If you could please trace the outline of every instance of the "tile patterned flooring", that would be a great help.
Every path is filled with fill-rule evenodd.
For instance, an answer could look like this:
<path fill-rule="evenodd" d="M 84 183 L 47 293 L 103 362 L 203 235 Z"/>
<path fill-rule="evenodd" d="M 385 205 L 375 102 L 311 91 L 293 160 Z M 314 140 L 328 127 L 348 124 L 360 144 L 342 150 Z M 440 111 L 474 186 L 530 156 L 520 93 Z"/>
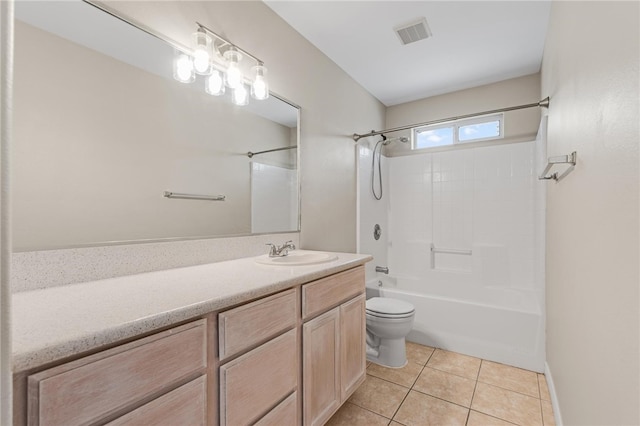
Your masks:
<path fill-rule="evenodd" d="M 529 371 L 456 353 L 407 342 L 408 365 L 400 369 L 391 369 L 368 363 L 366 380 L 333 417 L 328 421 L 327 426 L 368 426 L 431 425 L 506 426 L 512 425 L 529 426 L 555 426 L 547 383 L 544 375 Z"/>

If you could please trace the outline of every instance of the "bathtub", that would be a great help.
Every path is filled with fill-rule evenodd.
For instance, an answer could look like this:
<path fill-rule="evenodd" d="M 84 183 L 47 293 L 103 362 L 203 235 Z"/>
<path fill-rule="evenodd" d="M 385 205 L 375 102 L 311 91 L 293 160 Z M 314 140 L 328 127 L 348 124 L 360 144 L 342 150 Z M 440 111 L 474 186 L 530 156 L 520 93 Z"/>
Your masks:
<path fill-rule="evenodd" d="M 465 354 L 538 372 L 543 372 L 545 359 L 544 340 L 544 323 L 540 295 L 532 291 L 507 288 L 491 288 L 475 286 L 453 285 L 442 286 L 420 282 L 416 279 L 385 276 L 378 276 L 367 281 L 367 298 L 375 296 L 389 297 L 407 301 L 415 306 L 415 322 L 407 340 L 421 344 Z"/>

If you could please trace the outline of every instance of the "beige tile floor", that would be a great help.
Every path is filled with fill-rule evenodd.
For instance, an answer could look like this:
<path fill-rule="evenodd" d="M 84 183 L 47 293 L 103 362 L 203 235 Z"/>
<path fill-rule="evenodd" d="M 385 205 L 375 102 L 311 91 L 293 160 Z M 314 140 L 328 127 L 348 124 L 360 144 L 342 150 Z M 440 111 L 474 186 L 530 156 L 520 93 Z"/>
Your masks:
<path fill-rule="evenodd" d="M 547 383 L 544 375 L 521 369 L 460 354 L 407 342 L 408 365 L 400 369 L 392 369 L 369 363 L 366 380 L 333 417 L 327 422 L 328 426 L 429 425 L 506 426 L 510 425 L 533 426 L 555 426 Z"/>

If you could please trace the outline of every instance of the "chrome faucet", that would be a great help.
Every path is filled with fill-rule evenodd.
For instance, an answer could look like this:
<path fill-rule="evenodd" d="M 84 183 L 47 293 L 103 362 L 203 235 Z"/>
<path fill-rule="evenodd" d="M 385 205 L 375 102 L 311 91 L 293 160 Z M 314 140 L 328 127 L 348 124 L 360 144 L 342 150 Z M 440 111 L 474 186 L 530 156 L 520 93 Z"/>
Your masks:
<path fill-rule="evenodd" d="M 270 247 L 269 254 L 268 252 L 269 257 L 283 257 L 288 255 L 289 250 L 295 250 L 296 248 L 292 241 L 290 240 L 286 242 L 281 246 L 278 246 L 271 243 L 267 243 Z"/>

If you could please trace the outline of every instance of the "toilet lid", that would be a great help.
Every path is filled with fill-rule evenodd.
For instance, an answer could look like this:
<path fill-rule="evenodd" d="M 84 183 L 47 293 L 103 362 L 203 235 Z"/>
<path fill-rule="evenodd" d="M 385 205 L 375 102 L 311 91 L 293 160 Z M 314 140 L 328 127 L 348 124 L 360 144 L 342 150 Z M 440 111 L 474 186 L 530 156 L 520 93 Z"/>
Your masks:
<path fill-rule="evenodd" d="M 400 315 L 412 313 L 415 309 L 411 303 L 396 299 L 383 297 L 374 297 L 366 300 L 366 310 L 374 313 L 390 315 Z"/>

